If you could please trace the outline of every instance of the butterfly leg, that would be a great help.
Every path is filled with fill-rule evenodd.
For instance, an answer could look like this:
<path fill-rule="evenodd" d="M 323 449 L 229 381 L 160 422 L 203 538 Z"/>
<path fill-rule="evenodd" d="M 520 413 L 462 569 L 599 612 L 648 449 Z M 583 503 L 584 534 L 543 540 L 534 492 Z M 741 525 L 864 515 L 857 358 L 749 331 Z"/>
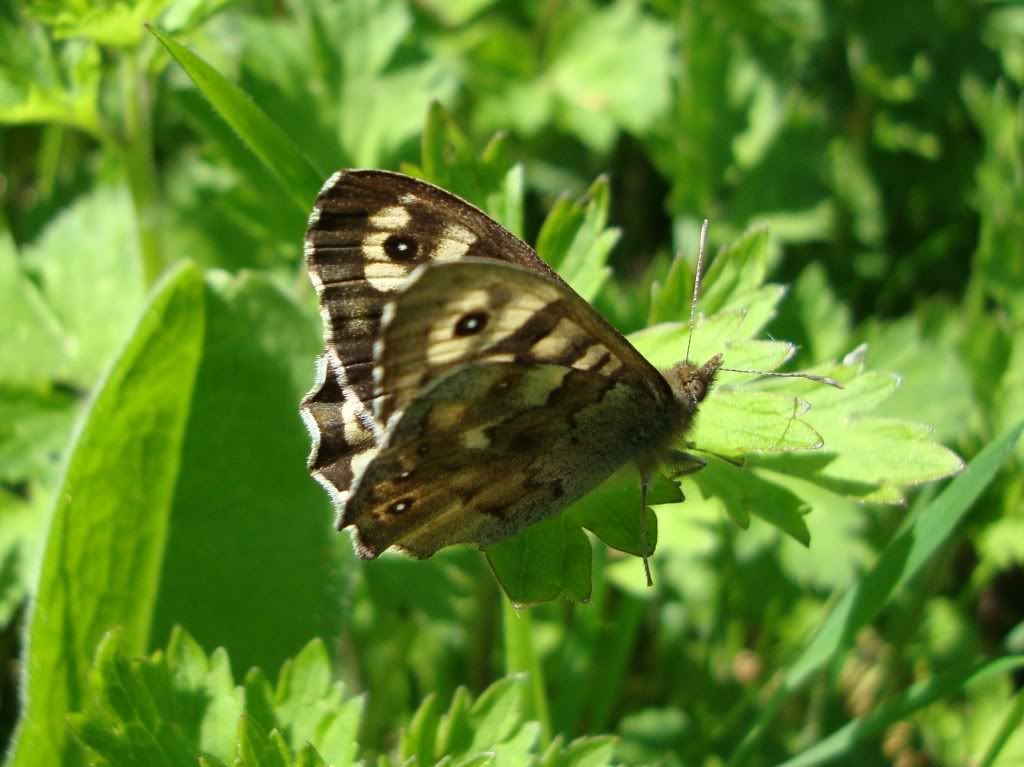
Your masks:
<path fill-rule="evenodd" d="M 729 456 L 711 451 L 703 450 L 697 447 L 692 443 L 687 443 L 687 446 L 691 448 L 714 456 L 739 468 L 743 468 L 745 465 L 745 458 L 742 456 L 737 457 L 733 456 Z"/>
<path fill-rule="evenodd" d="M 669 476 L 673 479 L 677 479 L 681 477 L 696 473 L 702 469 L 707 465 L 707 461 L 697 456 L 678 450 L 670 450 L 664 457 L 664 461 L 669 471 Z"/>
<path fill-rule="evenodd" d="M 642 466 L 638 467 L 640 471 L 641 495 L 640 522 L 641 551 L 645 572 L 648 587 L 653 587 L 654 584 L 649 563 L 648 550 L 647 519 L 647 496 L 650 477 L 649 470 Z"/>

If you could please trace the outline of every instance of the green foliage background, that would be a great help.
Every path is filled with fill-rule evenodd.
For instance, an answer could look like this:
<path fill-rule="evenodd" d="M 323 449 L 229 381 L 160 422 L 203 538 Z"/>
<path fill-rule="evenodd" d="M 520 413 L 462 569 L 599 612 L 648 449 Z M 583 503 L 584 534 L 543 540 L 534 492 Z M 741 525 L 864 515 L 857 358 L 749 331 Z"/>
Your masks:
<path fill-rule="evenodd" d="M 1024 385 L 1024 7 L 996 1 L 480 0 L 253 0 L 4 0 L 0 5 L 0 622 L 5 669 L 0 725 L 10 765 L 606 765 L 1019 764 L 1024 755 L 1024 449 L 1018 445 Z M 389 557 L 361 564 L 332 527 L 328 501 L 303 468 L 309 442 L 296 412 L 321 344 L 320 322 L 300 258 L 305 219 L 322 180 L 340 166 L 403 169 L 464 195 L 518 233 L 658 365 L 676 362 L 685 343 L 698 225 L 711 218 L 710 262 L 693 339 L 695 358 L 723 351 L 733 367 L 811 369 L 844 382 L 842 393 L 801 382 L 729 374 L 706 404 L 693 441 L 727 457 L 746 456 L 745 469 L 716 458 L 698 476 L 656 485 L 656 589 L 643 588 L 638 554 L 636 481 L 625 471 L 559 517 L 487 552 L 449 550 L 424 563 Z"/>

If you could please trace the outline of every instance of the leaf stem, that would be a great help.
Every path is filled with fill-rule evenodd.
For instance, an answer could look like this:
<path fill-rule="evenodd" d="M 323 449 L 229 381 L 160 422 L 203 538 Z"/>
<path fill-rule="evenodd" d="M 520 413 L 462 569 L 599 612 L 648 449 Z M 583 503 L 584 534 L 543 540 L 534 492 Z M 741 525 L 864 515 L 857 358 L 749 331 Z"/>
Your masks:
<path fill-rule="evenodd" d="M 541 726 L 542 745 L 546 747 L 552 740 L 552 729 L 542 670 L 533 645 L 532 628 L 532 619 L 530 608 L 516 609 L 507 598 L 502 598 L 502 611 L 506 673 L 525 672 L 528 676 L 528 685 L 525 703 L 529 718 L 536 720 Z"/>
<path fill-rule="evenodd" d="M 125 51 L 121 58 L 121 80 L 124 111 L 124 131 L 121 147 L 135 212 L 144 285 L 148 288 L 155 283 L 165 267 L 160 233 L 160 212 L 159 189 L 152 149 L 152 140 L 149 84 L 137 51 Z"/>

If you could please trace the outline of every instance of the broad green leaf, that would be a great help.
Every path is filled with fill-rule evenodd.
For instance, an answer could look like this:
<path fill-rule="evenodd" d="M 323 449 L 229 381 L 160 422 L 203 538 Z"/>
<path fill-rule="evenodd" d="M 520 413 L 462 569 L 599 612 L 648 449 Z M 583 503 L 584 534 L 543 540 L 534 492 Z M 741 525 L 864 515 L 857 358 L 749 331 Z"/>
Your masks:
<path fill-rule="evenodd" d="M 773 482 L 771 478 L 753 470 L 737 467 L 723 461 L 712 461 L 705 469 L 684 482 L 684 488 L 691 483 L 699 484 L 702 496 L 714 498 L 740 527 L 747 527 L 750 514 L 760 517 L 805 546 L 810 545 L 810 535 L 803 517 L 808 508 L 797 496 L 780 484 Z M 681 513 L 687 513 L 684 505 Z"/>
<path fill-rule="evenodd" d="M 23 691 L 22 718 L 7 765 L 17 767 L 39 764 L 84 764 L 63 735 L 65 713 L 82 708 L 86 698 L 86 670 L 101 635 L 114 626 L 122 626 L 125 645 L 133 653 L 147 647 L 180 457 L 200 356 L 204 314 L 200 276 L 194 268 L 182 267 L 165 279 L 151 300 L 133 336 L 103 380 L 75 438 L 52 513 L 33 608 L 28 622 L 26 659 L 27 685 Z"/>
<path fill-rule="evenodd" d="M 793 397 L 765 391 L 721 391 L 712 393 L 702 404 L 695 428 L 687 434 L 686 441 L 704 451 L 733 456 L 755 452 L 786 452 L 816 450 L 824 445 L 821 434 L 802 418 L 808 410 L 807 403 Z"/>
<path fill-rule="evenodd" d="M 337 601 L 346 590 L 351 572 L 338 569 L 349 549 L 348 541 L 334 531 L 327 497 L 304 468 L 310 440 L 297 414 L 297 404 L 313 380 L 312 362 L 321 348 L 318 322 L 264 277 L 247 274 L 234 279 L 214 272 L 206 288 L 206 332 L 203 344 L 203 360 L 193 392 L 191 414 L 181 451 L 181 460 L 154 618 L 154 638 L 167 637 L 175 624 L 185 625 L 203 646 L 225 646 L 240 669 L 257 666 L 272 674 L 313 637 L 334 637 L 342 618 Z"/>
<path fill-rule="evenodd" d="M 325 174 L 319 173 L 292 140 L 237 86 L 227 80 L 201 58 L 171 38 L 152 27 L 148 28 L 181 66 L 217 112 L 232 128 L 247 146 L 275 176 L 288 196 L 304 216 L 311 207 L 313 199 L 323 180 Z"/>
<path fill-rule="evenodd" d="M 590 597 L 591 548 L 586 536 L 576 521 L 566 514 L 559 515 L 527 528 L 509 540 L 484 548 L 486 558 L 495 576 L 510 600 L 517 605 L 526 605 L 553 600 L 563 593 L 576 601 L 587 602 Z"/>
<path fill-rule="evenodd" d="M 86 712 L 69 714 L 69 725 L 72 732 L 94 757 L 101 757 L 114 767 L 135 764 L 183 764 L 193 759 L 199 749 L 228 760 L 234 750 L 232 731 L 243 709 L 243 700 L 239 690 L 235 689 L 224 657 L 210 659 L 182 632 L 176 633 L 167 656 L 158 653 L 150 658 L 126 659 L 119 633 L 111 632 L 101 642 L 90 678 L 90 698 Z"/>

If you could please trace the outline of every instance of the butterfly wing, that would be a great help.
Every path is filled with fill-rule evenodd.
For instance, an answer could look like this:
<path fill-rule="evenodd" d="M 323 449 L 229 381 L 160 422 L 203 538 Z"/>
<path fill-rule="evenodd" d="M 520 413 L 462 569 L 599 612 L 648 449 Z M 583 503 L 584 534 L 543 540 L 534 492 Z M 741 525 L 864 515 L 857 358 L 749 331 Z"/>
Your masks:
<path fill-rule="evenodd" d="M 380 449 L 357 479 L 338 526 L 355 528 L 357 551 L 371 559 L 393 544 L 421 557 L 453 543 L 493 543 L 553 514 L 597 485 L 626 461 L 660 445 L 673 429 L 671 390 L 661 374 L 564 283 L 514 265 L 467 259 L 420 268 L 387 307 L 375 358 L 375 395 L 378 419 L 388 424 Z"/>
<path fill-rule="evenodd" d="M 559 280 L 528 246 L 475 207 L 440 188 L 400 174 L 374 170 L 346 170 L 333 174 L 320 191 L 310 217 L 304 247 L 309 274 L 318 294 L 326 341 L 315 385 L 303 400 L 301 412 L 314 441 L 308 463 L 311 473 L 328 490 L 339 510 L 343 510 L 353 478 L 374 455 L 381 431 L 370 409 L 373 344 L 379 333 L 382 309 L 418 265 L 466 256 L 511 262 Z"/>
<path fill-rule="evenodd" d="M 339 527 L 353 527 L 357 553 L 371 559 L 394 545 L 416 556 L 428 557 L 442 547 L 460 543 L 491 544 L 505 539 L 529 525 L 553 515 L 610 476 L 618 466 L 667 436 L 669 418 L 648 388 L 636 388 L 629 380 L 553 364 L 490 362 L 462 367 L 436 380 L 418 395 L 391 425 L 380 450 L 357 479 Z"/>
<path fill-rule="evenodd" d="M 319 298 L 328 347 L 336 356 L 335 366 L 344 386 L 352 389 L 363 402 L 370 398 L 373 343 L 378 333 L 383 305 L 397 293 L 408 276 L 420 264 L 472 257 L 514 263 L 559 280 L 529 246 L 471 204 L 433 185 L 399 174 L 375 170 L 344 170 L 332 175 L 319 193 L 310 217 L 304 247 L 308 269 Z"/>
<path fill-rule="evenodd" d="M 460 366 L 487 362 L 538 363 L 591 372 L 615 380 L 625 380 L 638 389 L 646 389 L 653 400 L 667 406 L 673 394 L 662 376 L 628 341 L 564 283 L 512 264 L 469 259 L 421 268 L 387 307 L 375 361 L 375 416 L 383 424 L 407 406 L 433 380 Z"/>

